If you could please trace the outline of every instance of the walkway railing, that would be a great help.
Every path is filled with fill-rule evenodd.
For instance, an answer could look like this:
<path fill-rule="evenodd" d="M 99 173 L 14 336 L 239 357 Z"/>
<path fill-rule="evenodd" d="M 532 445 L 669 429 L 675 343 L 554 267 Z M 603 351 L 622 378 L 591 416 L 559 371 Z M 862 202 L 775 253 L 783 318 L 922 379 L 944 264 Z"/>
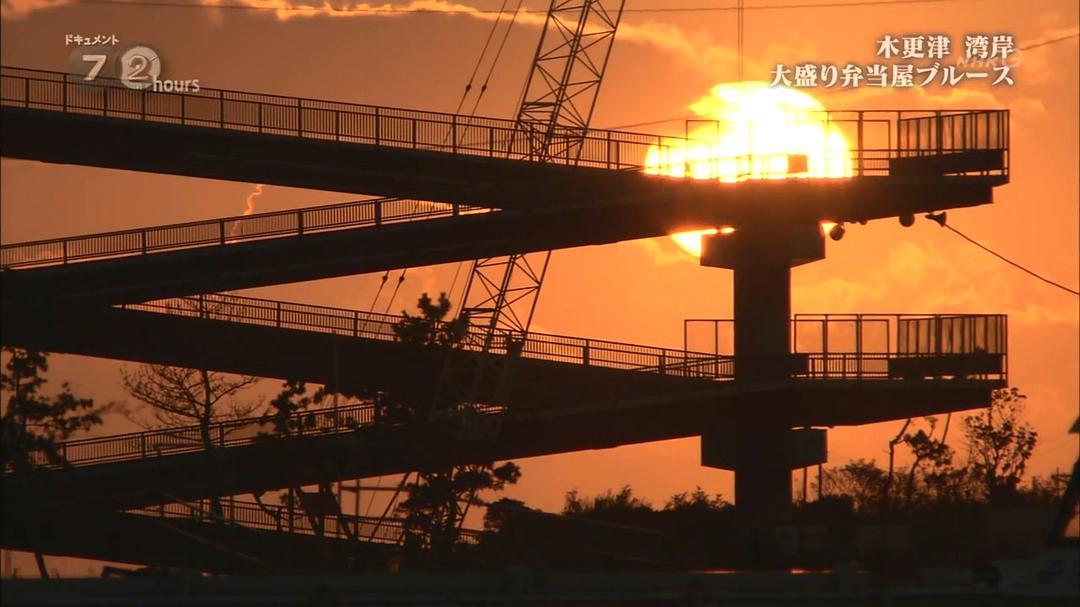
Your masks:
<path fill-rule="evenodd" d="M 1002 380 L 1007 376 L 1005 315 L 864 315 L 797 315 L 793 322 L 795 341 L 792 378 L 810 380 L 897 380 L 957 377 Z M 102 437 L 70 440 L 58 444 L 62 459 L 72 466 L 141 459 L 250 444 L 278 438 L 337 434 L 385 423 L 401 422 L 382 418 L 379 406 L 363 404 L 298 412 L 286 418 L 258 417 L 214 423 L 205 434 L 197 425 Z M 390 341 L 401 340 L 394 329 L 402 317 L 234 296 L 209 295 L 122 306 L 130 309 Z M 597 340 L 531 333 L 521 348 L 526 358 L 713 380 L 734 379 L 734 360 L 729 354 L 691 352 Z M 718 328 L 730 325 L 730 320 L 697 319 L 687 321 L 688 341 L 691 327 L 708 328 L 718 352 L 723 350 Z M 497 340 L 492 353 L 502 355 L 513 340 Z M 33 463 L 44 468 L 55 467 L 40 453 Z M 465 348 L 481 349 L 466 336 L 463 342 Z M 900 334 L 901 341 L 889 336 Z"/>
<path fill-rule="evenodd" d="M 969 377 L 1001 381 L 1007 377 L 1007 316 L 999 314 L 796 314 L 791 322 L 793 377 L 812 379 L 853 379 L 886 380 L 933 377 Z M 730 319 L 689 319 L 684 322 L 684 347 L 717 355 L 730 355 L 734 350 L 734 321 Z"/>
<path fill-rule="evenodd" d="M 258 417 L 218 422 L 211 425 L 206 433 L 198 426 L 170 428 L 94 438 L 68 440 L 58 444 L 61 460 L 74 467 L 110 462 L 134 460 L 253 444 L 275 438 L 338 434 L 386 423 L 401 423 L 382 418 L 380 406 L 368 403 L 298 412 L 287 418 Z M 127 309 L 340 335 L 391 342 L 402 340 L 395 329 L 403 319 L 399 316 L 238 296 L 210 294 L 118 306 Z M 601 340 L 533 333 L 522 343 L 516 335 L 506 332 L 488 351 L 499 356 L 520 344 L 522 357 L 531 359 L 717 381 L 731 379 L 733 370 L 731 357 Z M 457 346 L 470 351 L 481 351 L 482 331 L 474 330 L 465 333 Z M 50 464 L 44 453 L 37 453 L 33 463 L 42 468 L 59 467 Z M 446 324 L 430 327 L 434 332 L 450 330 Z"/>
<path fill-rule="evenodd" d="M 190 503 L 171 503 L 129 510 L 128 513 L 171 519 L 185 519 L 205 523 L 228 523 L 261 530 L 323 537 L 387 545 L 402 545 L 405 535 L 405 527 L 403 519 L 370 517 L 341 514 L 309 517 L 299 506 L 291 510 L 285 506 L 273 504 L 263 504 L 226 498 L 221 498 L 219 512 L 215 514 L 208 499 Z M 478 544 L 480 539 L 480 531 L 461 529 L 458 533 L 458 542 L 468 544 Z"/>
<path fill-rule="evenodd" d="M 165 251 L 228 245 L 239 242 L 271 238 L 291 237 L 336 230 L 384 225 L 488 212 L 487 208 L 398 198 L 380 198 L 282 211 L 236 216 L 217 219 L 19 243 L 0 246 L 0 268 L 13 268 L 62 264 L 99 259 L 143 255 Z"/>
<path fill-rule="evenodd" d="M 402 341 L 396 329 L 403 320 L 401 316 L 230 295 L 208 294 L 195 296 L 172 298 L 118 306 L 125 309 L 325 333 L 386 341 Z M 733 373 L 731 357 L 602 340 L 536 333 L 530 333 L 522 343 L 519 335 L 509 331 L 501 331 L 488 351 L 496 355 L 506 354 L 509 349 L 520 347 L 523 358 L 713 380 L 732 379 Z M 485 332 L 479 329 L 469 329 L 457 343 L 457 347 L 470 351 L 482 351 Z M 440 324 L 430 328 L 433 334 L 452 330 L 448 325 Z"/>
<path fill-rule="evenodd" d="M 510 120 L 294 97 L 201 87 L 199 91 L 172 92 L 130 89 L 117 79 L 99 77 L 89 83 L 80 75 L 5 66 L 0 71 L 3 104 L 29 108 L 296 137 L 479 156 L 532 160 L 531 133 Z M 580 146 L 580 165 L 610 169 L 639 169 L 650 146 L 664 145 L 663 136 L 607 130 L 589 130 Z M 553 148 L 565 152 L 546 161 L 574 165 L 581 136 L 571 128 L 559 127 Z"/>
<path fill-rule="evenodd" d="M 210 425 L 205 435 L 200 426 L 195 425 L 63 441 L 58 444 L 59 454 L 66 465 L 75 467 L 112 462 L 143 459 L 253 444 L 271 440 L 345 433 L 380 423 L 378 408 L 374 404 L 364 403 L 334 408 L 327 408 L 297 412 L 286 418 L 276 418 L 265 416 L 215 422 Z M 56 468 L 42 452 L 34 452 L 33 464 L 40 468 Z"/>
<path fill-rule="evenodd" d="M 561 127 L 549 148 L 562 150 L 547 162 L 617 170 L 644 170 L 650 174 L 727 179 L 795 177 L 841 177 L 919 173 L 1008 175 L 1008 110 L 843 110 L 802 112 L 778 121 L 719 123 L 713 135 L 707 127 L 681 137 L 590 128 L 582 139 L 578 131 Z M 89 82 L 79 75 L 0 66 L 0 104 L 24 108 L 286 136 L 476 156 L 533 160 L 530 138 L 540 136 L 510 120 L 208 88 L 184 92 L 129 88 L 118 80 L 99 77 Z M 787 132 L 810 128 L 799 138 L 816 141 L 816 148 L 760 150 L 748 145 L 752 133 L 780 130 Z M 920 162 L 920 157 L 950 157 L 947 162 Z"/>

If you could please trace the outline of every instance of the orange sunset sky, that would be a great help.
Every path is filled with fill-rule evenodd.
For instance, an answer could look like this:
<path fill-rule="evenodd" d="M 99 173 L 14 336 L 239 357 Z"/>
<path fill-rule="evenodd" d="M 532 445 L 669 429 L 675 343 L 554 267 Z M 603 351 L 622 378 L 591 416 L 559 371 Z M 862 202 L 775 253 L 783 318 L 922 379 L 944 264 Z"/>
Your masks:
<path fill-rule="evenodd" d="M 745 15 L 745 78 L 768 81 L 776 63 L 875 63 L 876 40 L 885 35 L 947 33 L 961 52 L 966 33 L 1012 33 L 1019 47 L 1071 36 L 1018 54 L 1012 88 L 967 81 L 953 88 L 855 90 L 820 97 L 828 109 L 1009 108 L 1011 112 L 1011 184 L 995 190 L 995 204 L 949 212 L 949 223 L 1003 254 L 1075 289 L 1078 282 L 1078 3 L 1074 0 L 967 0 L 878 4 L 867 6 L 767 9 L 762 6 L 804 3 L 750 0 Z M 2 64 L 59 71 L 67 68 L 66 34 L 116 34 L 122 44 L 142 41 L 161 53 L 167 78 L 197 78 L 205 86 L 444 111 L 454 110 L 490 26 L 490 15 L 468 13 L 469 7 L 498 10 L 500 0 L 396 2 L 385 5 L 429 8 L 436 12 L 390 15 L 358 11 L 286 11 L 3 0 Z M 1038 475 L 1068 469 L 1078 454 L 1077 438 L 1065 432 L 1078 415 L 1078 298 L 1033 279 L 926 220 L 904 230 L 894 219 L 850 227 L 842 242 L 827 241 L 827 259 L 793 271 L 793 312 L 969 312 L 1009 314 L 1009 381 L 1028 395 L 1028 416 L 1040 435 L 1030 470 Z M 681 348 L 683 318 L 731 318 L 731 272 L 701 267 L 668 238 L 555 252 L 533 326 L 538 331 Z M 6 160 L 0 162 L 3 243 L 241 214 L 256 185 Z M 608 128 L 682 116 L 715 85 L 736 80 L 734 10 L 625 13 L 592 125 Z M 568 489 L 590 494 L 627 484 L 655 504 L 698 485 L 711 492 L 733 495 L 732 473 L 700 467 L 697 438 L 519 461 L 524 477 L 505 494 L 546 510 L 558 510 Z M 516 25 L 478 113 L 511 118 L 534 49 L 542 15 L 532 15 Z M 369 308 L 381 275 L 375 274 L 253 290 L 253 295 L 360 309 Z M 55 355 L 49 377 L 99 401 L 122 400 L 117 362 Z M 830 463 L 887 456 L 887 443 L 902 421 L 865 427 L 833 429 L 829 435 Z M 355 199 L 339 193 L 266 187 L 252 199 L 256 213 Z M 455 265 L 411 269 L 390 311 L 411 310 L 420 293 L 448 290 Z M 628 9 L 734 6 L 728 0 L 629 0 Z M 671 121 L 634 130 L 681 135 L 683 122 Z M 135 430 L 133 423 L 114 414 L 99 433 Z M 282 1 L 230 0 L 234 4 L 285 6 Z M 251 393 L 272 397 L 277 383 L 266 382 Z M 526 8 L 546 9 L 544 0 L 525 0 Z M 949 441 L 961 448 L 959 429 Z"/>

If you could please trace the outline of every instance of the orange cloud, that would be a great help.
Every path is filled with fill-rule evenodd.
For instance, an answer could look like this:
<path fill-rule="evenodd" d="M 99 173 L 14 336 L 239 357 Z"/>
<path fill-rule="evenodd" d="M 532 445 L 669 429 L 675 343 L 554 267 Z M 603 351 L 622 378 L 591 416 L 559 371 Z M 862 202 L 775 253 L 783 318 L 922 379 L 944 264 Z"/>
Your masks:
<path fill-rule="evenodd" d="M 10 19 L 17 19 L 25 16 L 32 12 L 62 6 L 70 3 L 73 0 L 0 0 L 0 17 Z"/>

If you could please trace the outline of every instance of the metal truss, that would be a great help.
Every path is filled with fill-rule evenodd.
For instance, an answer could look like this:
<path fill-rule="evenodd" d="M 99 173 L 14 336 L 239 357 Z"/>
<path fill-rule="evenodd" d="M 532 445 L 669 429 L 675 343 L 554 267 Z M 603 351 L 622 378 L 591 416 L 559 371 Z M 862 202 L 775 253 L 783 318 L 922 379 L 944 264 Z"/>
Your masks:
<path fill-rule="evenodd" d="M 517 126 L 506 153 L 511 158 L 538 161 L 560 161 L 575 165 L 580 157 L 625 1 L 552 0 L 522 96 L 516 122 Z M 482 328 L 470 338 L 482 343 L 469 345 L 485 354 L 491 351 L 497 340 L 505 340 L 507 356 L 463 356 L 452 350 L 446 362 L 434 409 L 455 412 L 460 418 L 462 436 L 488 440 L 497 435 L 503 416 L 494 413 L 504 410 L 519 348 L 513 346 L 525 342 L 552 252 L 540 252 L 479 259 L 472 264 L 459 313 L 474 328 Z"/>

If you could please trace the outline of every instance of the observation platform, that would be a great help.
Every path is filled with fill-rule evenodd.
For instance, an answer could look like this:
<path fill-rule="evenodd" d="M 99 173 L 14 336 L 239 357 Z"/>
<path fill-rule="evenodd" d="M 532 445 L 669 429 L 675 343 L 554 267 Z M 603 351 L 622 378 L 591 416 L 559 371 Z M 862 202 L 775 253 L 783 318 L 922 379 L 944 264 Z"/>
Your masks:
<path fill-rule="evenodd" d="M 479 441 L 462 432 L 468 420 L 451 418 L 438 423 L 415 424 L 388 416 L 372 403 L 312 413 L 310 434 L 265 439 L 266 421 L 248 420 L 215 426 L 216 448 L 207 452 L 194 427 L 69 441 L 61 448 L 69 466 L 21 477 L 3 476 L 5 494 L 22 496 L 38 505 L 107 504 L 111 507 L 132 507 L 219 494 L 235 494 L 409 471 L 433 465 L 519 458 L 702 435 L 707 428 L 753 420 L 792 427 L 860 424 L 983 407 L 994 389 L 1006 386 L 1004 316 L 833 316 L 820 325 L 826 347 L 816 349 L 805 339 L 797 340 L 790 375 L 785 381 L 734 382 L 733 358 L 727 354 L 658 348 L 532 333 L 524 343 L 498 438 Z M 4 321 L 3 343 L 58 352 L 209 369 L 337 386 L 344 394 L 383 389 L 411 402 L 432 402 L 443 349 L 402 343 L 393 331 L 399 317 L 230 296 L 202 296 L 92 311 L 69 318 L 47 317 Z M 840 345 L 850 323 L 862 336 L 853 350 Z M 793 328 L 805 336 L 817 319 L 796 317 Z M 496 339 L 492 356 L 504 355 L 506 339 Z M 884 344 L 871 340 L 884 328 L 888 337 Z M 468 335 L 460 347 L 479 351 Z"/>

